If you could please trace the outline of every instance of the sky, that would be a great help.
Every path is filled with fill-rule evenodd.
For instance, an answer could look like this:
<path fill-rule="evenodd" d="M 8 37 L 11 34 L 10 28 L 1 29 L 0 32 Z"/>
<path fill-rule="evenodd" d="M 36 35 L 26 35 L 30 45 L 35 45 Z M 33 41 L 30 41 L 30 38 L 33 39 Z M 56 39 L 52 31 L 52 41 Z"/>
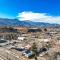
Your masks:
<path fill-rule="evenodd" d="M 17 18 L 22 21 L 28 20 L 38 22 L 45 22 L 52 23 L 56 23 L 60 24 L 60 0 L 0 0 L 0 17 L 3 18 L 8 18 L 12 19 Z"/>

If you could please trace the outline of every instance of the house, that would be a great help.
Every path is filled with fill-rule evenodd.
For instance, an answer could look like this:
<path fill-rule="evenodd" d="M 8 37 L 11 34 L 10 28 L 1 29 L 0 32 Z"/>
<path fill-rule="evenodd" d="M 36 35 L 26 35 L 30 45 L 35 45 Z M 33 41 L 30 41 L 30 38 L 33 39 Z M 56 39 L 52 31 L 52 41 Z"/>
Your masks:
<path fill-rule="evenodd" d="M 26 38 L 24 37 L 18 37 L 19 38 L 17 39 L 22 41 Z"/>
<path fill-rule="evenodd" d="M 51 40 L 51 38 L 46 39 L 42 38 L 44 39 L 38 39 L 38 41 L 43 42 L 41 41 L 46 42 L 52 41 Z"/>

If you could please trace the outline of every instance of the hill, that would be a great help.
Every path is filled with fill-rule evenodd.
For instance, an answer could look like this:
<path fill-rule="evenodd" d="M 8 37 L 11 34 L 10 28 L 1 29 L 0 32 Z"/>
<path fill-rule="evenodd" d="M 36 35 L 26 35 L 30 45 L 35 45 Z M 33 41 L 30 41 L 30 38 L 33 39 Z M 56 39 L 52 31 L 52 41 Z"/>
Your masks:
<path fill-rule="evenodd" d="M 60 26 L 59 24 L 52 24 L 48 23 L 38 22 L 26 21 L 20 21 L 17 19 L 10 19 L 4 18 L 0 18 L 0 26 L 18 26 L 31 27 L 56 27 Z"/>

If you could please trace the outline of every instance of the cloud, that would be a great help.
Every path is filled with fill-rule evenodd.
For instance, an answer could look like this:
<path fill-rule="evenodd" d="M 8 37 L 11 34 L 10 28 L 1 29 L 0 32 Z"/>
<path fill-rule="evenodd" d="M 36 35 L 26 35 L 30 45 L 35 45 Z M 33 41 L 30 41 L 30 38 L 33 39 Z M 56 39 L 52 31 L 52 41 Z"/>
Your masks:
<path fill-rule="evenodd" d="M 31 11 L 27 12 L 23 11 L 25 12 L 18 13 L 18 16 L 17 16 L 19 20 L 24 21 L 24 20 L 28 20 L 38 22 L 43 22 L 52 23 L 56 23 L 60 24 L 60 16 L 50 16 L 46 13 L 41 13 L 29 12 Z"/>

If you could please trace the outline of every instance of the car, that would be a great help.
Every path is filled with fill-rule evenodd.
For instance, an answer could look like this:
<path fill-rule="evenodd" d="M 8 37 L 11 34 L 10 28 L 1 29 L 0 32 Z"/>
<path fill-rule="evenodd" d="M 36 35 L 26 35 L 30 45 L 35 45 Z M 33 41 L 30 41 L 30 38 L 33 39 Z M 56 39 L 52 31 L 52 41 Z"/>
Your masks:
<path fill-rule="evenodd" d="M 26 49 L 24 48 L 15 48 L 15 50 L 20 51 L 24 51 Z"/>
<path fill-rule="evenodd" d="M 30 57 L 34 56 L 34 53 L 32 51 L 26 50 L 27 51 L 23 51 L 22 54 L 24 56 L 29 58 Z"/>

